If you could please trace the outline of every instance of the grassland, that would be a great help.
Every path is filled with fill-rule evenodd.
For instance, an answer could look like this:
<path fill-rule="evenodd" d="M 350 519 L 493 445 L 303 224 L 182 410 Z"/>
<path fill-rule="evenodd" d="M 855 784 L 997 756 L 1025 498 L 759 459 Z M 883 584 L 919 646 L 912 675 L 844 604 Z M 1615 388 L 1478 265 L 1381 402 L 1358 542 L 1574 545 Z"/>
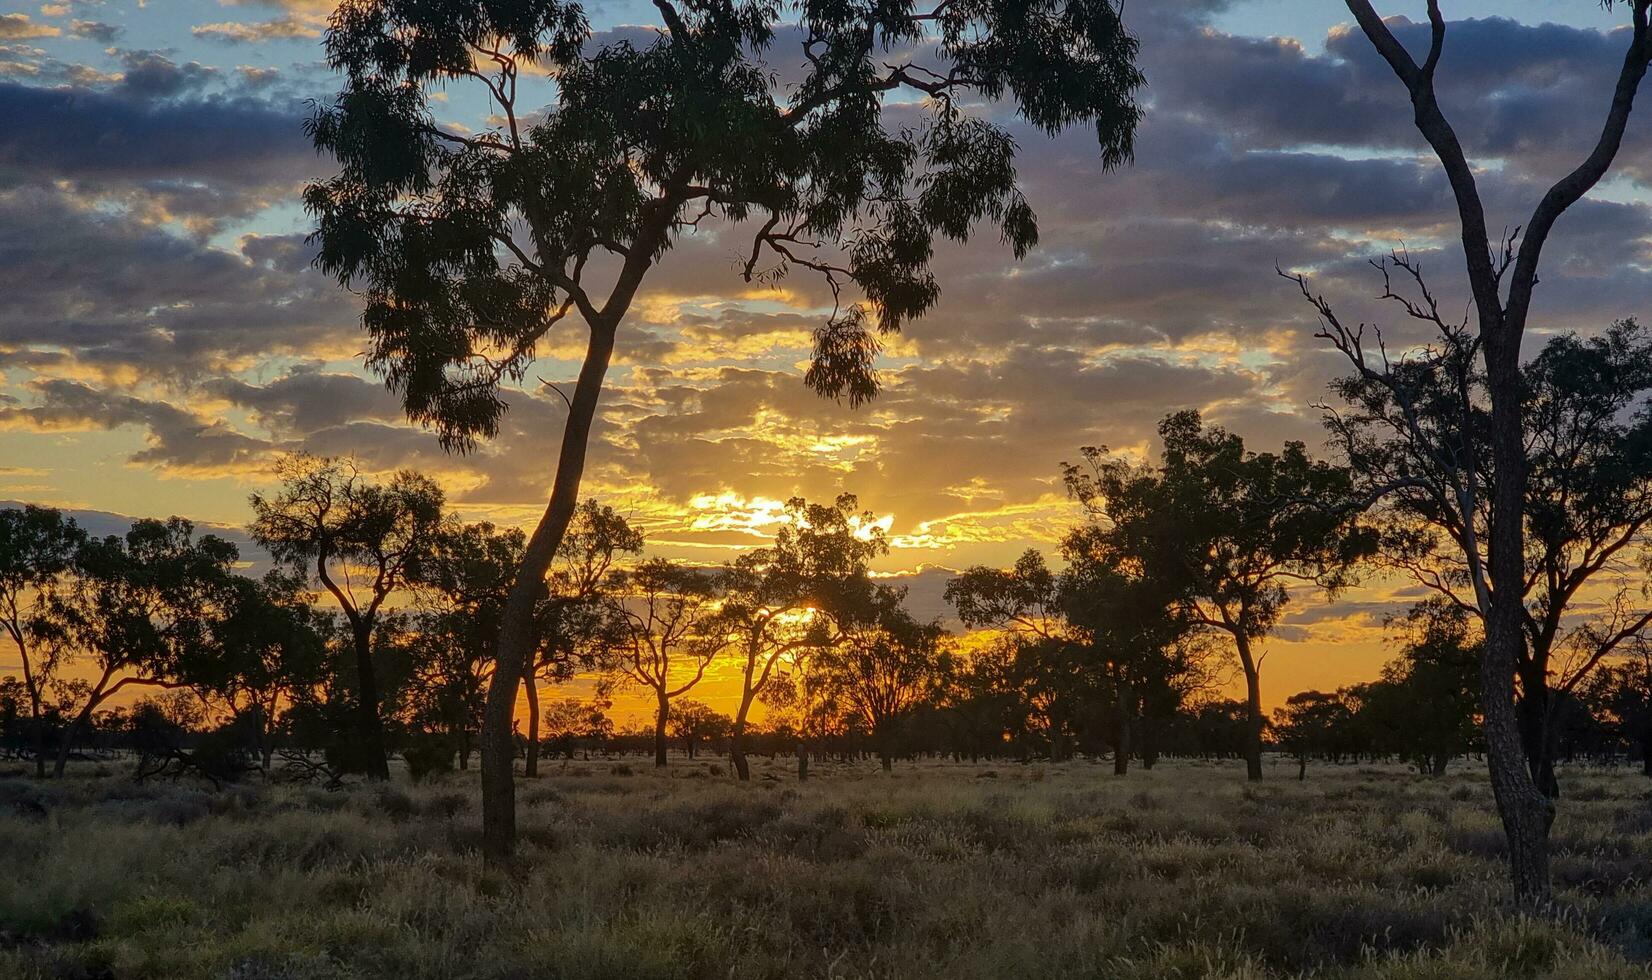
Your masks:
<path fill-rule="evenodd" d="M 118 774 L 72 776 L 59 784 L 0 778 L 0 978 L 209 978 L 256 980 L 331 978 L 917 978 L 1060 977 L 1603 978 L 1652 976 L 1652 802 L 1646 781 L 1626 770 L 1567 770 L 1554 867 L 1562 909 L 1539 921 L 1507 911 L 1498 831 L 1483 773 L 1464 764 L 1442 779 L 1419 778 L 1397 768 L 1315 767 L 1304 784 L 1283 764 L 1261 785 L 1247 785 L 1236 766 L 1172 762 L 1116 780 L 1105 765 L 1003 766 L 829 767 L 802 785 L 778 762 L 741 786 L 704 763 L 679 760 L 665 776 L 632 763 L 572 762 L 520 787 L 524 861 L 514 877 L 481 867 L 476 784 L 463 773 L 433 784 L 343 789 L 256 785 L 214 793 L 184 785 L 135 785 Z"/>

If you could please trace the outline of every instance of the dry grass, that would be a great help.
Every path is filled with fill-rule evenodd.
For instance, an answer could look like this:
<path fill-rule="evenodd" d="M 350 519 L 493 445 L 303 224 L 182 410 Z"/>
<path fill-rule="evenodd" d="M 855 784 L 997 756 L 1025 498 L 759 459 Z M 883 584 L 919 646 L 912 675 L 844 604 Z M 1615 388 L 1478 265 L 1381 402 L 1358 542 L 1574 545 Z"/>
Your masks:
<path fill-rule="evenodd" d="M 1524 920 L 1506 911 L 1498 830 L 1483 773 L 1465 766 L 1442 780 L 1419 779 L 1396 768 L 1317 767 L 1301 785 L 1281 766 L 1260 786 L 1246 786 L 1239 766 L 1172 763 L 1116 781 L 1103 765 L 926 767 L 832 769 L 799 786 L 780 763 L 743 786 L 682 760 L 666 776 L 591 762 L 521 785 L 524 863 L 515 879 L 485 872 L 474 850 L 480 826 L 473 780 L 461 774 L 435 785 L 323 790 L 253 787 L 219 794 L 85 775 L 60 784 L 0 781 L 0 976 L 115 978 L 562 978 L 1091 977 L 1607 978 L 1652 976 L 1652 814 L 1646 781 L 1626 771 L 1567 771 L 1554 868 L 1564 909 L 1555 920 Z"/>

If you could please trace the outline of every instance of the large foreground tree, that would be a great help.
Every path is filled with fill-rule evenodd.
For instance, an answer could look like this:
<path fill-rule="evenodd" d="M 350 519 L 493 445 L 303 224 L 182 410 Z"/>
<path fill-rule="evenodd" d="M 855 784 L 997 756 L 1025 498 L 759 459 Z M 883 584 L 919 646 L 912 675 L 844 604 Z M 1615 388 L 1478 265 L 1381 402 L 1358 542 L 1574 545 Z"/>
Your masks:
<path fill-rule="evenodd" d="M 1049 133 L 1078 122 L 1095 125 L 1102 162 L 1110 168 L 1128 159 L 1138 116 L 1136 42 L 1122 25 L 1117 0 L 945 0 L 932 6 L 852 0 L 655 0 L 660 25 L 646 42 L 593 37 L 582 5 L 564 0 L 345 0 L 331 17 L 327 58 L 346 77 L 340 96 L 311 119 L 312 139 L 342 165 L 336 177 L 308 188 L 305 202 L 318 221 L 319 267 L 365 295 L 370 364 L 382 371 L 413 419 L 436 426 L 447 445 L 462 449 L 497 432 L 506 405 L 500 386 L 521 380 L 558 323 L 572 315 L 585 325 L 585 353 L 568 410 L 548 504 L 529 541 L 502 624 L 483 737 L 484 851 L 493 862 L 509 858 L 516 841 L 510 743 L 515 696 L 532 644 L 533 607 L 576 503 L 601 387 L 623 321 L 650 270 L 704 219 L 738 225 L 745 235 L 743 278 L 771 282 L 796 267 L 821 276 L 832 295 L 806 379 L 818 391 L 858 403 L 875 394 L 877 337 L 930 310 L 940 291 L 929 267 L 936 235 L 963 241 L 979 221 L 989 221 L 1018 256 L 1036 242 L 1036 219 L 1017 186 L 1012 134 L 965 106 L 1002 98 L 1024 120 Z M 460 82 L 477 85 L 496 124 L 480 131 L 441 121 L 435 96 Z"/>
<path fill-rule="evenodd" d="M 1474 606 L 1486 626 L 1482 668 L 1484 733 L 1494 794 L 1509 846 L 1511 875 L 1517 899 L 1532 906 L 1549 900 L 1548 837 L 1555 805 L 1534 777 L 1527 758 L 1515 701 L 1515 676 L 1527 638 L 1527 557 L 1525 512 L 1529 464 L 1524 420 L 1526 387 L 1520 358 L 1545 246 L 1560 217 L 1606 177 L 1620 149 L 1638 90 L 1652 61 L 1651 0 L 1605 4 L 1628 9 L 1624 53 L 1598 136 L 1578 164 L 1544 191 L 1527 220 L 1494 242 L 1479 188 L 1480 179 L 1438 97 L 1435 78 L 1446 49 L 1447 22 L 1438 0 L 1427 0 L 1428 40 L 1420 62 L 1368 0 L 1345 0 L 1359 27 L 1410 97 L 1416 128 L 1437 157 L 1454 195 L 1474 321 L 1462 328 L 1468 352 L 1484 369 L 1488 424 L 1480 434 L 1463 427 L 1443 435 L 1415 426 L 1416 441 L 1434 445 L 1453 466 L 1452 494 L 1441 503 L 1457 512 L 1462 533 L 1456 536 Z M 1360 331 L 1345 329 L 1328 316 L 1323 334 L 1347 357 L 1361 377 L 1390 389 L 1401 403 L 1417 398 L 1383 352 L 1367 352 Z M 1462 454 L 1465 439 L 1477 439 L 1492 464 L 1487 483 Z M 1484 498 L 1491 517 L 1482 537 L 1475 518 Z M 1434 315 L 1425 298 L 1416 310 L 1425 320 Z"/>

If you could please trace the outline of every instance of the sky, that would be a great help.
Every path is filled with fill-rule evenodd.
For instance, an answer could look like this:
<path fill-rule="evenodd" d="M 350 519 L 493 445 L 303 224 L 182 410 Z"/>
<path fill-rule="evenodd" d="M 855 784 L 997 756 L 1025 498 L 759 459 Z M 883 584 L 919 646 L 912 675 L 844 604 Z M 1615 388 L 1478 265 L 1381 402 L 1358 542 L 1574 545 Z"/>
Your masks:
<path fill-rule="evenodd" d="M 646 531 L 651 553 L 711 564 L 766 541 L 788 496 L 853 493 L 885 523 L 894 548 L 877 568 L 910 584 L 918 611 L 935 616 L 948 571 L 977 563 L 1005 566 L 1029 546 L 1048 550 L 1078 516 L 1060 486 L 1060 464 L 1088 444 L 1148 454 L 1159 418 L 1192 407 L 1264 450 L 1293 438 L 1323 449 L 1317 404 L 1341 365 L 1313 334 L 1314 318 L 1274 267 L 1307 271 L 1347 319 L 1381 323 L 1400 344 L 1421 338 L 1380 304 L 1370 260 L 1402 245 L 1421 261 L 1448 310 L 1466 302 L 1449 189 L 1411 125 L 1407 97 L 1338 4 L 1323 0 L 1135 0 L 1124 11 L 1141 40 L 1147 110 L 1131 167 L 1103 174 L 1092 133 L 1078 128 L 1053 139 L 1019 126 L 1021 182 L 1040 219 L 1041 245 L 1019 263 L 989 235 L 939 251 L 940 304 L 889 346 L 882 397 L 860 410 L 818 399 L 800 380 L 820 302 L 806 288 L 754 289 L 739 280 L 740 228 L 715 228 L 683 241 L 651 275 L 621 335 L 594 440 L 585 493 L 620 508 Z M 0 0 L 0 498 L 120 515 L 186 517 L 234 528 L 248 520 L 247 494 L 271 486 L 270 463 L 283 452 L 352 453 L 371 471 L 415 468 L 436 476 L 463 517 L 529 524 L 544 506 L 564 406 L 547 386 L 575 374 L 576 331 L 558 336 L 511 402 L 500 437 L 465 457 L 447 455 L 362 365 L 358 300 L 312 269 L 300 189 L 330 172 L 301 132 L 309 100 L 328 100 L 339 84 L 321 56 L 328 0 Z M 1548 183 L 1579 160 L 1597 133 L 1622 51 L 1627 12 L 1583 0 L 1447 1 L 1451 23 L 1438 86 L 1476 166 L 1493 228 L 1519 226 Z M 1612 180 L 1566 215 L 1550 242 L 1533 316 L 1534 344 L 1559 331 L 1595 331 L 1648 306 L 1652 121 L 1634 119 Z M 1268 700 L 1370 678 L 1386 654 L 1383 620 L 1419 597 L 1406 583 L 1373 580 L 1333 601 L 1297 594 L 1263 671 Z M 649 25 L 654 7 L 628 0 L 589 7 L 599 32 Z M 1422 2 L 1378 3 L 1403 41 L 1420 51 Z M 464 124 L 485 112 L 473 94 L 453 85 L 441 111 Z"/>

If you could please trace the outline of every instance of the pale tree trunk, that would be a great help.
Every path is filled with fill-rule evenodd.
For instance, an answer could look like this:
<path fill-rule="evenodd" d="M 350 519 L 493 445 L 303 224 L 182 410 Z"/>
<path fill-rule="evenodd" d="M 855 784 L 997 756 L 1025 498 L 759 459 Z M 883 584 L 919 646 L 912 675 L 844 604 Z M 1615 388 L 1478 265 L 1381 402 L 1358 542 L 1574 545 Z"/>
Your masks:
<path fill-rule="evenodd" d="M 1516 896 L 1525 905 L 1545 905 L 1550 897 L 1548 836 L 1555 814 L 1554 803 L 1532 779 L 1515 706 L 1515 674 L 1525 648 L 1523 589 L 1525 575 L 1523 511 L 1527 465 L 1523 435 L 1518 340 L 1510 343 L 1496 332 L 1486 344 L 1485 356 L 1490 384 L 1493 469 L 1495 476 L 1489 564 L 1491 591 L 1482 668 L 1484 695 L 1484 730 L 1491 781 L 1508 842 L 1511 875 Z"/>

